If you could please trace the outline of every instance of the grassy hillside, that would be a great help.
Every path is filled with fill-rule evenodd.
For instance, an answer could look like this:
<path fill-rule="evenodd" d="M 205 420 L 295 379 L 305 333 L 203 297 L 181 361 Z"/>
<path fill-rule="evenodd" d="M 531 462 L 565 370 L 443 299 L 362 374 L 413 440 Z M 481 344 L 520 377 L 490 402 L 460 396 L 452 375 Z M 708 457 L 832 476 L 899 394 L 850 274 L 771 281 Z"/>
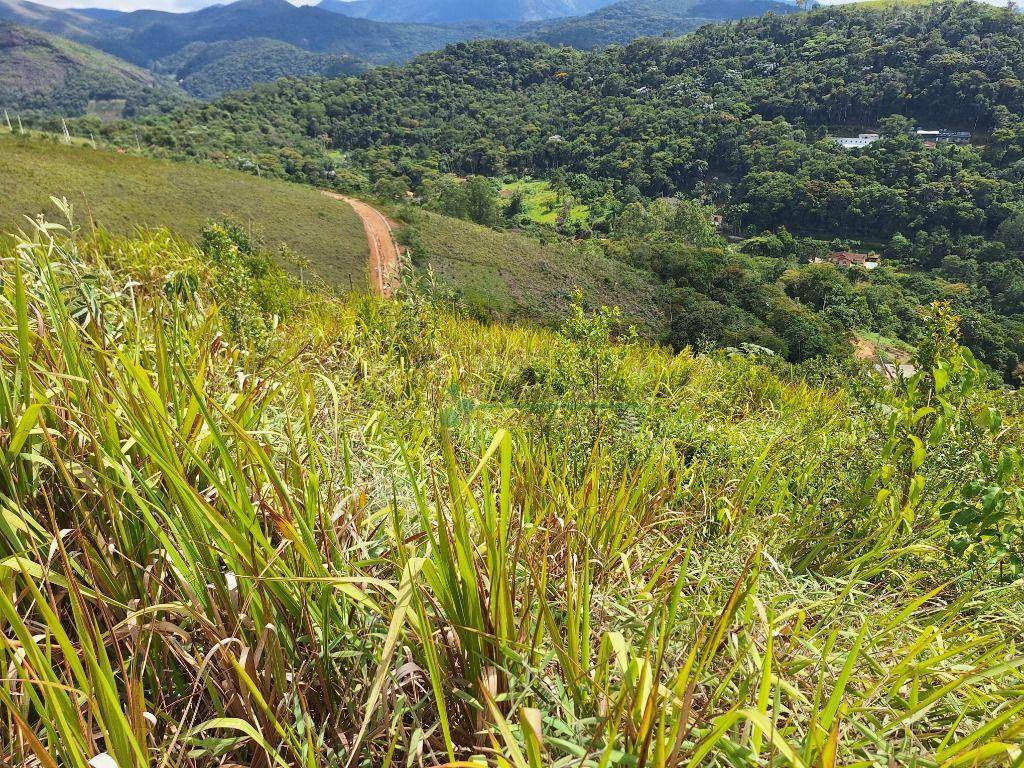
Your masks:
<path fill-rule="evenodd" d="M 0 723 L 0 764 L 19 766 L 216 768 L 220 766 L 509 766 L 513 768 L 811 768 L 841 766 L 999 768 L 1019 765 L 1024 739 L 1024 592 L 1020 587 L 1024 474 L 1020 395 L 985 388 L 972 359 L 955 345 L 954 319 L 937 312 L 911 385 L 891 388 L 856 371 L 823 389 L 739 355 L 709 357 L 614 342 L 608 316 L 574 310 L 561 332 L 483 325 L 444 314 L 419 297 L 334 299 L 300 291 L 264 267 L 239 233 L 222 233 L 198 250 L 167 238 L 67 240 L 36 233 L 0 254 Z"/>
<path fill-rule="evenodd" d="M 136 114 L 155 104 L 171 105 L 184 100 L 184 93 L 172 83 L 146 70 L 90 47 L 21 26 L 0 22 L 0 103 L 10 109 L 38 110 L 70 116 L 92 114 L 106 119 L 121 117 L 123 113 Z"/>
<path fill-rule="evenodd" d="M 627 320 L 648 334 L 657 336 L 666 322 L 657 284 L 653 276 L 601 255 L 594 255 L 569 242 L 557 241 L 549 244 L 512 232 L 500 232 L 465 221 L 416 210 L 409 226 L 414 248 L 422 254 L 422 267 L 431 270 L 442 285 L 456 292 L 476 315 L 504 318 L 527 318 L 547 323 L 557 322 L 566 314 L 575 288 L 579 288 L 591 304 L 619 306 Z"/>
<path fill-rule="evenodd" d="M 350 207 L 329 199 L 313 189 L 284 182 L 258 179 L 248 174 L 189 164 L 178 164 L 37 140 L 26 140 L 0 135 L 0 187 L 6 191 L 0 199 L 0 226 L 22 226 L 25 216 L 53 210 L 49 196 L 65 193 L 78 212 L 78 224 L 84 226 L 91 221 L 114 232 L 129 233 L 139 227 L 165 227 L 194 240 L 208 219 L 224 216 L 262 233 L 270 247 L 286 244 L 330 284 L 344 289 L 365 286 L 368 252 L 363 226 Z"/>

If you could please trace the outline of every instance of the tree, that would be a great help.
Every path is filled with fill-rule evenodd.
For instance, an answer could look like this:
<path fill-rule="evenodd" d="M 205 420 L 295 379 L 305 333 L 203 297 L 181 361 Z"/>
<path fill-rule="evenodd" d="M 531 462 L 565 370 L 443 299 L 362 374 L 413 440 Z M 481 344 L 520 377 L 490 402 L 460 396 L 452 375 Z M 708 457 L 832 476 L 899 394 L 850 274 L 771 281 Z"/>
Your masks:
<path fill-rule="evenodd" d="M 483 176 L 470 176 L 464 184 L 465 214 L 468 219 L 484 226 L 495 226 L 499 216 L 498 191 L 495 183 Z"/>

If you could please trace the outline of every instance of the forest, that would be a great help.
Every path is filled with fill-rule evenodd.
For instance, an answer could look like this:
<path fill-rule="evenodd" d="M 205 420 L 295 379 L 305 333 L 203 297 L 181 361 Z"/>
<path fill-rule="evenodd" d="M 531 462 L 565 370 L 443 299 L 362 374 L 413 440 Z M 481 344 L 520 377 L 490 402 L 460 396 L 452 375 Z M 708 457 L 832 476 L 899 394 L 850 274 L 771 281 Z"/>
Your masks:
<path fill-rule="evenodd" d="M 601 213 L 586 230 L 565 233 L 574 238 L 609 235 L 627 205 L 668 197 L 691 198 L 723 214 L 729 230 L 746 235 L 766 234 L 794 245 L 785 253 L 795 267 L 810 249 L 853 247 L 876 250 L 902 270 L 870 277 L 866 300 L 884 331 L 914 335 L 907 307 L 944 297 L 964 315 L 966 343 L 1011 382 L 1024 353 L 1020 307 L 1024 289 L 1024 149 L 1024 19 L 1001 8 L 955 2 L 920 6 L 821 9 L 807 14 L 762 17 L 703 28 L 678 40 L 648 39 L 591 53 L 514 41 L 462 42 L 399 67 L 373 69 L 355 78 L 288 80 L 106 131 L 113 141 L 138 130 L 160 155 L 207 160 L 339 189 L 393 189 L 395 182 L 421 195 L 444 174 L 553 178 Z M 972 144 L 927 146 L 908 132 L 915 126 L 970 130 Z M 866 150 L 844 151 L 828 138 L 870 128 L 883 137 Z M 669 342 L 695 340 L 686 332 Z"/>

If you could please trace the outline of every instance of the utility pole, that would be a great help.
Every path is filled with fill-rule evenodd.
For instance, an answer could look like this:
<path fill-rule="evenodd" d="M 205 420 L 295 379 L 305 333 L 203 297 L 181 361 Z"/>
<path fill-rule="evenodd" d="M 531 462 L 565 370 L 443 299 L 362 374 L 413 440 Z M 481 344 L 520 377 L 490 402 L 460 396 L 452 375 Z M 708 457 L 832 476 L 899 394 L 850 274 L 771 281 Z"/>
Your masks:
<path fill-rule="evenodd" d="M 4 114 L 7 127 L 9 131 L 13 133 L 13 129 L 9 115 L 8 110 L 4 107 Z"/>
<path fill-rule="evenodd" d="M 18 123 L 19 127 L 19 132 L 18 130 L 19 135 L 23 134 L 25 132 L 24 131 L 21 118 L 19 113 L 17 116 Z"/>
<path fill-rule="evenodd" d="M 62 123 L 64 135 L 65 142 L 67 145 L 71 145 L 71 139 L 69 131 L 65 121 L 62 116 Z"/>
<path fill-rule="evenodd" d="M 92 147 L 95 150 L 97 147 L 96 142 L 94 136 L 92 132 L 90 132 L 90 139 Z"/>

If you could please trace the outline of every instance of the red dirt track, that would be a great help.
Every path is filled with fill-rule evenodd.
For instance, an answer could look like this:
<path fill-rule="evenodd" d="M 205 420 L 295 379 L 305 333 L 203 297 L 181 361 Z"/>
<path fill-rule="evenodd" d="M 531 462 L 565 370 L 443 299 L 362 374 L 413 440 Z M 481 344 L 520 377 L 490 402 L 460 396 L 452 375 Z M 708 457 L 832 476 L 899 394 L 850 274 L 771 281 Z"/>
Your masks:
<path fill-rule="evenodd" d="M 362 201 L 322 189 L 324 195 L 344 202 L 351 206 L 363 222 L 370 250 L 370 282 L 372 290 L 378 295 L 385 298 L 390 297 L 399 277 L 399 249 L 393 235 L 391 223 L 381 212 Z"/>

